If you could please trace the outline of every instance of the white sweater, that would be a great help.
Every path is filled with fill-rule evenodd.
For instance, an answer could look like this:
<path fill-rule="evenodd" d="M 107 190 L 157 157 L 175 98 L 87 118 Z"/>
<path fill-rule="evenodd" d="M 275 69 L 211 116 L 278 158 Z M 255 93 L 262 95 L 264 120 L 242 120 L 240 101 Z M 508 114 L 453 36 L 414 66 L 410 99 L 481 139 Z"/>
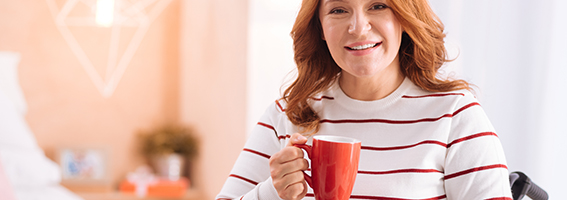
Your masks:
<path fill-rule="evenodd" d="M 351 199 L 449 199 L 460 200 L 503 199 L 512 200 L 511 195 L 505 158 L 501 144 L 492 126 L 480 105 L 472 94 L 467 90 L 444 93 L 433 93 L 422 90 L 406 78 L 399 88 L 384 99 L 373 101 L 360 101 L 352 99 L 345 95 L 336 82 L 332 87 L 310 102 L 311 106 L 321 119 L 321 128 L 318 134 L 348 136 L 362 141 L 362 148 L 358 172 Z M 217 199 L 250 199 L 273 200 L 280 199 L 272 183 L 268 162 L 269 157 L 285 147 L 291 134 L 297 132 L 297 127 L 291 124 L 286 116 L 284 101 L 276 101 L 267 110 L 254 129 L 243 149 Z M 306 199 L 315 199 L 310 187 Z"/>

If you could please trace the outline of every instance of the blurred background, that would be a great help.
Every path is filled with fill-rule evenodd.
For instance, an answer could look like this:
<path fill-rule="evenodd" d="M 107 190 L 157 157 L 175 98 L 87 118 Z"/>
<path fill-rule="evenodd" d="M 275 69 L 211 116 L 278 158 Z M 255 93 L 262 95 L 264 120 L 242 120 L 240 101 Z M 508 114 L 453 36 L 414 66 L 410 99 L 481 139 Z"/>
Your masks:
<path fill-rule="evenodd" d="M 18 104 L 25 108 L 25 119 L 39 146 L 51 160 L 56 160 L 60 148 L 86 148 L 105 149 L 108 180 L 105 184 L 115 190 L 128 173 L 147 162 L 138 150 L 137 135 L 141 132 L 166 124 L 175 123 L 191 127 L 199 143 L 199 154 L 192 162 L 189 174 L 192 189 L 205 199 L 213 199 L 224 183 L 251 130 L 268 105 L 280 96 L 283 86 L 292 79 L 294 66 L 290 32 L 301 0 L 9 0 L 0 0 L 0 51 L 9 52 L 18 60 L 16 79 L 22 94 Z M 563 125 L 567 122 L 567 78 L 567 13 L 563 11 L 567 4 L 564 0 L 521 1 L 517 0 L 429 0 L 433 8 L 445 25 L 446 43 L 450 57 L 457 59 L 442 68 L 443 75 L 462 78 L 476 85 L 476 94 L 498 133 L 506 154 L 510 171 L 523 171 L 553 197 L 558 198 L 567 176 L 563 169 L 567 168 L 567 132 Z"/>

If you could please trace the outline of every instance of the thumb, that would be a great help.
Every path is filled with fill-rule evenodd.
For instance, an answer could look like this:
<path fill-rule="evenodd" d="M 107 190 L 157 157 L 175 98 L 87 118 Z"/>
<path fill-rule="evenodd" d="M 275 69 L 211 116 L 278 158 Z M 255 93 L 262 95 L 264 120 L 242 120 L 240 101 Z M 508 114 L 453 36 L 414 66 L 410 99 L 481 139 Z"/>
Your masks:
<path fill-rule="evenodd" d="M 307 138 L 302 135 L 299 133 L 294 133 L 290 138 L 289 142 L 288 142 L 287 146 L 291 146 L 295 144 L 305 144 L 307 142 Z"/>

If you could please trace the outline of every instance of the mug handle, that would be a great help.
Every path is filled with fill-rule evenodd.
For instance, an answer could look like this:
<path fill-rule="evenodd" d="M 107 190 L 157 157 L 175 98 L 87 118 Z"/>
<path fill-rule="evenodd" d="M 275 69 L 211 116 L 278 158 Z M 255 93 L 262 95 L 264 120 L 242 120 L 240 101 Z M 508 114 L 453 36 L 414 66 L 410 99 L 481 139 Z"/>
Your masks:
<path fill-rule="evenodd" d="M 309 158 L 312 159 L 311 155 L 312 149 L 312 147 L 305 144 L 294 144 L 293 146 L 300 148 L 306 151 Z M 310 187 L 313 188 L 312 183 L 312 177 L 306 174 L 304 170 L 303 172 L 304 178 Z"/>

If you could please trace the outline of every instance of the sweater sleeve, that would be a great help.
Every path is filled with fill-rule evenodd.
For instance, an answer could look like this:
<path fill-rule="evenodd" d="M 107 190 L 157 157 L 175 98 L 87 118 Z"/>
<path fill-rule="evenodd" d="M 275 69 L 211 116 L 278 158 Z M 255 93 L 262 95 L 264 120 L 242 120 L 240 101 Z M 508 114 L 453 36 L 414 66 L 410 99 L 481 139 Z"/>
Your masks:
<path fill-rule="evenodd" d="M 283 137 L 279 136 L 276 128 L 280 120 L 282 113 L 274 102 L 266 111 L 260 120 L 254 128 L 233 167 L 226 181 L 216 199 L 248 199 L 252 200 L 265 199 L 275 200 L 280 199 L 273 185 L 270 175 L 269 160 L 270 156 L 279 151 L 282 147 L 282 143 L 285 142 L 285 132 Z"/>
<path fill-rule="evenodd" d="M 444 177 L 447 199 L 501 199 L 512 200 L 508 176 L 508 171 L 502 146 L 497 135 L 482 108 L 475 98 L 469 93 L 457 102 L 451 127 L 451 131 L 448 139 L 447 152 L 445 162 L 445 175 Z"/>

